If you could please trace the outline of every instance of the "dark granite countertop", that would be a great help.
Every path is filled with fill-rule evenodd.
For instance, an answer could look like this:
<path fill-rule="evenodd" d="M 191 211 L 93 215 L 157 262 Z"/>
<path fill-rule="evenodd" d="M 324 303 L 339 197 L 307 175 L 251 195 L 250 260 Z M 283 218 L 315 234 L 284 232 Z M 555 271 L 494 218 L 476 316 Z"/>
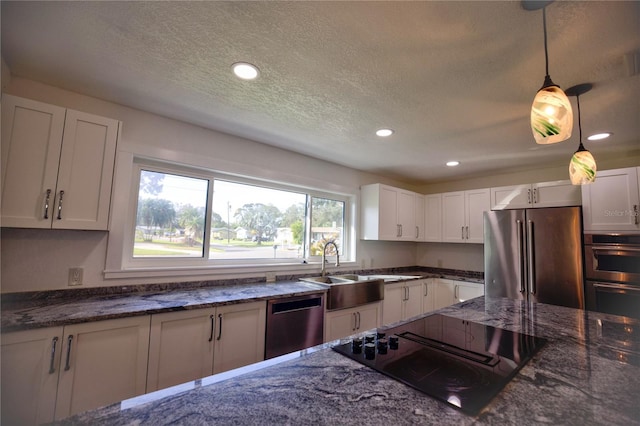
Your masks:
<path fill-rule="evenodd" d="M 0 329 L 1 333 L 37 328 L 57 326 L 173 311 L 203 308 L 309 294 L 326 291 L 327 285 L 299 281 L 296 276 L 278 278 L 276 283 L 257 282 L 250 280 L 228 280 L 214 283 L 177 283 L 169 285 L 133 286 L 57 291 L 2 295 L 2 311 L 0 315 Z M 482 282 L 477 273 L 466 273 L 462 271 L 392 271 L 391 273 L 419 275 L 425 278 L 435 277 L 478 282 Z M 374 273 L 390 273 L 386 271 Z"/>
<path fill-rule="evenodd" d="M 551 305 L 522 302 L 508 299 L 486 299 L 481 297 L 437 311 L 442 314 L 546 338 L 548 342 L 478 416 L 471 417 L 331 350 L 328 344 L 139 397 L 66 419 L 63 424 L 111 425 L 280 424 L 311 425 L 416 424 L 463 425 L 636 425 L 640 424 L 640 366 L 638 342 L 625 340 L 630 334 L 611 336 L 608 324 L 622 324 L 627 331 L 634 329 L 636 339 L 640 322 L 627 318 Z"/>

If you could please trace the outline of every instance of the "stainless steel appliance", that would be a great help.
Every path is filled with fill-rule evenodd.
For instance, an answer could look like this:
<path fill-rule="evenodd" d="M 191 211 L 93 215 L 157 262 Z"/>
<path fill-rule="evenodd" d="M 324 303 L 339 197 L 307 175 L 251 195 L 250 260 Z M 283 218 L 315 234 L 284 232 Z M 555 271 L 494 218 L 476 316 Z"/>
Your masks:
<path fill-rule="evenodd" d="M 584 254 L 585 258 L 585 301 L 587 309 L 636 318 L 640 318 L 640 235 L 608 234 L 585 234 Z"/>
<path fill-rule="evenodd" d="M 344 355 L 455 407 L 468 414 L 475 415 L 500 391 L 546 342 L 545 339 L 531 336 L 440 314 L 434 314 L 391 328 L 379 328 L 376 334 L 353 338 L 350 342 L 335 346 L 334 350 Z"/>
<path fill-rule="evenodd" d="M 323 343 L 324 323 L 324 293 L 317 293 L 308 295 L 269 300 L 267 304 L 266 332 L 265 341 L 265 359 L 268 359 Z"/>
<path fill-rule="evenodd" d="M 582 248 L 582 216 L 580 207 L 560 207 L 554 208 L 490 211 L 484 213 L 484 256 L 485 292 L 487 297 L 507 297 L 584 309 L 583 253 Z"/>

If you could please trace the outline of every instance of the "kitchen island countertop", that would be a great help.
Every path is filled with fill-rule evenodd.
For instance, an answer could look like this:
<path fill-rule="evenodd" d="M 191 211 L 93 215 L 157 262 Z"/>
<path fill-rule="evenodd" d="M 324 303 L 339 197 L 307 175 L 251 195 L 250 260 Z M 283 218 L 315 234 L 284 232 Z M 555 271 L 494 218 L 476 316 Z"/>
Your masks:
<path fill-rule="evenodd" d="M 271 424 L 359 424 L 449 424 L 453 425 L 540 424 L 567 425 L 640 425 L 640 361 L 638 337 L 640 322 L 627 318 L 551 305 L 522 302 L 508 299 L 487 299 L 480 297 L 437 311 L 442 314 L 546 338 L 548 342 L 478 416 L 472 417 L 345 357 L 333 351 L 328 344 L 132 399 L 65 419 L 64 424 L 118 425 Z"/>

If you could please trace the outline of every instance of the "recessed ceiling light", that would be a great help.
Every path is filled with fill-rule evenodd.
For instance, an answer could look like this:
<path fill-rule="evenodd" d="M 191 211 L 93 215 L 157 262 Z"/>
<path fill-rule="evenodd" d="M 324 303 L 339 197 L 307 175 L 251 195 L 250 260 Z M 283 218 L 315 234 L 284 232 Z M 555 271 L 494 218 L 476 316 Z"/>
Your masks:
<path fill-rule="evenodd" d="M 448 161 L 446 164 L 447 166 L 452 167 L 458 166 L 460 163 L 457 161 Z"/>
<path fill-rule="evenodd" d="M 239 78 L 245 80 L 252 80 L 257 78 L 259 74 L 259 69 L 255 66 L 249 63 L 241 62 L 237 62 L 232 65 L 233 73 Z"/>
<path fill-rule="evenodd" d="M 387 137 L 393 134 L 394 132 L 394 130 L 386 128 L 384 128 L 376 131 L 376 135 L 380 137 Z"/>
<path fill-rule="evenodd" d="M 604 133 L 600 133 L 592 135 L 586 138 L 589 139 L 587 140 L 593 141 L 605 139 L 611 136 L 613 134 L 610 132 L 602 132 Z"/>

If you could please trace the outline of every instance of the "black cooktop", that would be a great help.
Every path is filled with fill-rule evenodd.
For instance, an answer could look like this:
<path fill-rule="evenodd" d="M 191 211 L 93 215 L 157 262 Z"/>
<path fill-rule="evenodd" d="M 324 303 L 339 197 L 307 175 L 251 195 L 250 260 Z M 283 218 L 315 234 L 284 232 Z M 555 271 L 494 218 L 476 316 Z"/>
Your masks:
<path fill-rule="evenodd" d="M 335 346 L 334 350 L 342 354 L 453 406 L 470 415 L 476 415 L 511 379 L 545 343 L 546 339 L 527 335 L 440 314 L 434 314 L 429 316 L 391 328 L 378 329 L 377 333 L 354 338 L 347 343 Z"/>

